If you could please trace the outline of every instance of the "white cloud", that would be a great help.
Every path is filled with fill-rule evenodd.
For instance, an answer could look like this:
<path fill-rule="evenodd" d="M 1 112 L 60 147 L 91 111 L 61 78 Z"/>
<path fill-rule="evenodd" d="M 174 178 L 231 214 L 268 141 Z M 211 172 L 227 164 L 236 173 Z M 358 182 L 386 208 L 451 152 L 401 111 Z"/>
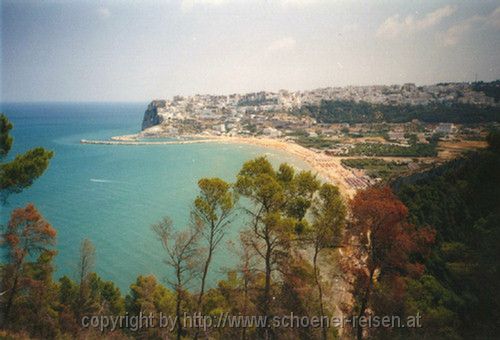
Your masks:
<path fill-rule="evenodd" d="M 110 8 L 102 7 L 98 9 L 98 15 L 102 18 L 108 18 L 111 14 L 110 10 L 108 9 Z"/>
<path fill-rule="evenodd" d="M 395 38 L 404 35 L 410 34 L 428 29 L 440 23 L 445 18 L 450 16 L 455 12 L 455 8 L 451 6 L 445 6 L 427 14 L 421 18 L 417 18 L 413 15 L 409 15 L 402 19 L 399 15 L 395 15 L 388 18 L 381 24 L 376 33 L 377 37 L 389 39 Z"/>
<path fill-rule="evenodd" d="M 181 9 L 186 12 L 191 10 L 198 5 L 215 6 L 231 4 L 240 3 L 252 3 L 259 2 L 256 0 L 181 0 Z M 327 2 L 329 0 L 269 0 L 270 3 L 274 2 L 285 7 L 303 7 L 323 2 Z"/>
<path fill-rule="evenodd" d="M 181 0 L 181 7 L 183 11 L 190 11 L 194 7 L 199 5 L 218 6 L 224 4 L 234 3 L 238 2 L 242 2 L 244 0 Z"/>
<path fill-rule="evenodd" d="M 301 6 L 299 7 L 315 4 L 321 2 L 325 2 L 322 0 L 279 0 L 276 2 L 278 2 L 285 6 Z"/>
<path fill-rule="evenodd" d="M 464 21 L 459 24 L 451 26 L 448 30 L 437 36 L 442 42 L 445 46 L 450 46 L 455 45 L 463 39 L 471 30 L 474 24 L 475 19 L 470 18 Z"/>
<path fill-rule="evenodd" d="M 294 38 L 290 37 L 284 37 L 284 38 L 276 40 L 271 43 L 268 48 L 269 51 L 293 50 L 296 46 L 296 42 Z"/>
<path fill-rule="evenodd" d="M 492 13 L 487 17 L 486 22 L 487 25 L 491 26 L 496 29 L 500 29 L 500 6 L 498 6 L 493 13 Z"/>
<path fill-rule="evenodd" d="M 442 42 L 444 46 L 452 46 L 457 44 L 465 39 L 465 37 L 475 31 L 483 29 L 489 29 L 500 30 L 500 5 L 493 12 L 488 15 L 483 16 L 477 15 L 473 16 L 462 21 L 454 25 L 449 28 L 444 32 L 438 35 L 438 37 Z"/>

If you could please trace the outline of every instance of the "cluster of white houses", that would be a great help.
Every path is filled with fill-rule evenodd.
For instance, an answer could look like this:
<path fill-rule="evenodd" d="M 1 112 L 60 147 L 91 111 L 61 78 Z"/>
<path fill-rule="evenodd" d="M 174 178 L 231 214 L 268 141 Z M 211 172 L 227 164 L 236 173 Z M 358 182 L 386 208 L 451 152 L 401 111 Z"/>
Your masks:
<path fill-rule="evenodd" d="M 175 96 L 169 100 L 155 100 L 150 105 L 150 109 L 155 111 L 156 120 L 146 112 L 143 129 L 169 120 L 200 119 L 221 119 L 226 118 L 241 119 L 249 115 L 256 115 L 289 111 L 307 104 L 318 104 L 324 100 L 338 100 L 393 105 L 424 105 L 434 103 L 463 103 L 484 106 L 492 106 L 496 105 L 494 98 L 488 96 L 481 92 L 475 91 L 469 83 L 450 83 L 425 86 L 418 86 L 414 84 L 392 85 L 355 86 L 322 88 L 308 91 L 293 91 L 281 90 L 277 92 L 264 91 L 244 94 L 216 95 Z"/>

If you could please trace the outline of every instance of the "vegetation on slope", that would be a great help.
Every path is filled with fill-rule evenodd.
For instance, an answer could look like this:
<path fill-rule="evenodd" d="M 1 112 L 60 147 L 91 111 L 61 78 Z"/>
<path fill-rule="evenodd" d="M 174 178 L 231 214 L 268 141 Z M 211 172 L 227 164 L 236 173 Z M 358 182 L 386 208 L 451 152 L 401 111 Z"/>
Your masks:
<path fill-rule="evenodd" d="M 409 302 L 428 316 L 431 327 L 428 334 L 437 334 L 448 337 L 469 337 L 492 338 L 498 334 L 499 329 L 500 301 L 498 291 L 500 279 L 499 257 L 500 231 L 500 134 L 494 131 L 488 138 L 490 145 L 488 150 L 470 154 L 429 171 L 397 180 L 393 186 L 397 194 L 408 207 L 411 221 L 421 226 L 431 225 L 436 229 L 438 242 L 434 246 L 432 255 L 427 262 L 428 274 L 421 279 L 412 282 L 412 297 Z"/>
<path fill-rule="evenodd" d="M 391 157 L 433 157 L 437 156 L 437 149 L 436 151 L 437 142 L 433 141 L 432 143 L 426 144 L 415 143 L 408 146 L 404 146 L 391 144 L 375 143 L 358 143 L 349 149 L 348 155 L 352 156 Z"/>
<path fill-rule="evenodd" d="M 326 149 L 328 149 L 334 147 L 339 142 L 327 138 L 321 137 L 320 136 L 316 137 L 301 136 L 296 139 L 295 138 L 296 143 L 307 148 Z"/>
<path fill-rule="evenodd" d="M 480 81 L 472 83 L 472 87 L 474 91 L 478 91 L 486 93 L 484 94 L 495 99 L 495 103 L 500 101 L 500 80 L 494 80 L 496 81 L 486 82 Z"/>
<path fill-rule="evenodd" d="M 365 170 L 368 176 L 375 178 L 381 178 L 385 181 L 392 177 L 399 177 L 404 173 L 408 171 L 408 165 L 405 163 L 401 163 L 393 161 L 386 161 L 382 159 L 376 158 L 349 158 L 347 159 L 342 159 L 341 162 L 345 166 L 357 169 Z"/>
<path fill-rule="evenodd" d="M 318 105 L 305 105 L 293 112 L 295 115 L 307 115 L 313 117 L 320 123 L 369 123 L 382 122 L 397 123 L 408 122 L 415 119 L 430 123 L 444 122 L 463 123 L 479 123 L 500 121 L 500 110 L 496 107 L 481 107 L 476 105 L 466 104 L 453 104 L 449 105 L 441 104 L 417 105 L 394 105 L 376 104 L 360 101 L 360 102 L 336 100 L 324 100 Z"/>

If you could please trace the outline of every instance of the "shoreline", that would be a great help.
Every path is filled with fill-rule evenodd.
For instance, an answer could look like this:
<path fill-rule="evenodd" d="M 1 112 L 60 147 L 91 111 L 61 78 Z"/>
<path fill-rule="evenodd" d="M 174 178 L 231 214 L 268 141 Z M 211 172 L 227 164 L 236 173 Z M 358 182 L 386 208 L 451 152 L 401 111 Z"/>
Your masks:
<path fill-rule="evenodd" d="M 358 189 L 367 187 L 369 184 L 366 178 L 357 176 L 351 171 L 342 166 L 340 158 L 318 153 L 297 144 L 285 140 L 260 137 L 245 137 L 237 136 L 233 137 L 208 135 L 187 135 L 186 138 L 197 138 L 195 139 L 183 139 L 168 141 L 138 141 L 137 138 L 154 138 L 160 136 L 146 136 L 139 134 L 131 135 L 117 136 L 113 137 L 109 140 L 81 140 L 80 143 L 85 144 L 124 145 L 165 145 L 186 144 L 209 143 L 234 144 L 242 144 L 251 145 L 278 150 L 289 154 L 299 159 L 305 163 L 323 180 L 338 186 L 345 198 L 352 198 Z"/>

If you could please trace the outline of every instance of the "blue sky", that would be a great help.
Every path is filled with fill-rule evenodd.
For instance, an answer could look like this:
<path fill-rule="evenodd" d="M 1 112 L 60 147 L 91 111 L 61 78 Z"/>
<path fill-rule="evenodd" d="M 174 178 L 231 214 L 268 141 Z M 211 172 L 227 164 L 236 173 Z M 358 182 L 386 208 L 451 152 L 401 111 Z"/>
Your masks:
<path fill-rule="evenodd" d="M 161 1 L 1 1 L 1 101 L 144 101 L 180 94 L 208 93 L 212 94 L 286 89 L 297 90 L 331 86 L 406 83 L 428 84 L 445 81 L 471 81 L 477 75 L 479 79 L 491 80 L 500 78 L 500 1 L 424 1 L 262 0 L 181 0 Z"/>

